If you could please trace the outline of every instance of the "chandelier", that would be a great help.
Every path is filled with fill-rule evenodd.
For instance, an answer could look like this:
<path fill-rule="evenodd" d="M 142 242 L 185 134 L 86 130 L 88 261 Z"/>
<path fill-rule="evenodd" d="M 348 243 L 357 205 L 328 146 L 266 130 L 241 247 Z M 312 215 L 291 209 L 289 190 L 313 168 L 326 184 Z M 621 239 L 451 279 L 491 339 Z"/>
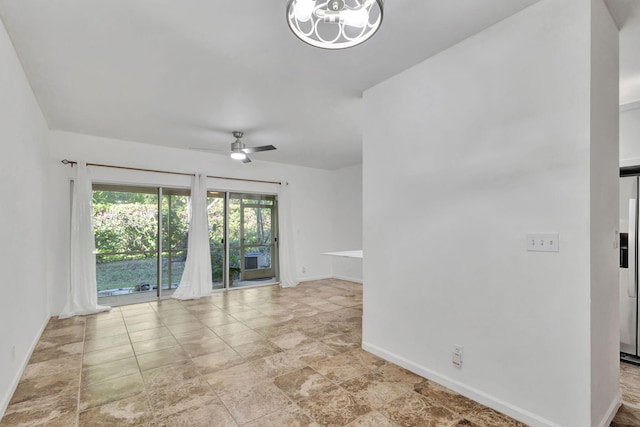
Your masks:
<path fill-rule="evenodd" d="M 383 18 L 383 6 L 384 0 L 287 0 L 287 22 L 293 33 L 304 42 L 319 48 L 332 49 L 340 49 L 352 47 L 362 43 L 372 37 L 380 26 Z"/>

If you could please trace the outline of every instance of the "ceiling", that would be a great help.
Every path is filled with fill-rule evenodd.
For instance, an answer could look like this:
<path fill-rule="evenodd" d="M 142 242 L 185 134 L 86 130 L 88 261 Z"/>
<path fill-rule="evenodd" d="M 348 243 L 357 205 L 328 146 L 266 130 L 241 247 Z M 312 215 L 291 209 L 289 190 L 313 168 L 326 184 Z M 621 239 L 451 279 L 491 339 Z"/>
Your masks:
<path fill-rule="evenodd" d="M 620 30 L 620 105 L 625 105 L 638 102 L 640 101 L 640 1 L 636 0 L 605 0 Z"/>
<path fill-rule="evenodd" d="M 52 129 L 181 148 L 195 147 L 228 150 L 233 130 L 243 130 L 247 146 L 273 144 L 279 150 L 251 155 L 256 159 L 334 170 L 361 162 L 362 91 L 539 1 L 535 0 L 387 0 L 383 25 L 373 38 L 361 46 L 341 51 L 322 50 L 303 44 L 289 30 L 285 21 L 285 1 L 163 0 L 0 0 L 0 16 L 8 31 L 48 123 Z M 622 27 L 640 20 L 636 0 L 607 0 Z M 640 70 L 638 57 L 628 68 Z M 635 74 L 635 88 L 640 91 L 639 73 Z"/>

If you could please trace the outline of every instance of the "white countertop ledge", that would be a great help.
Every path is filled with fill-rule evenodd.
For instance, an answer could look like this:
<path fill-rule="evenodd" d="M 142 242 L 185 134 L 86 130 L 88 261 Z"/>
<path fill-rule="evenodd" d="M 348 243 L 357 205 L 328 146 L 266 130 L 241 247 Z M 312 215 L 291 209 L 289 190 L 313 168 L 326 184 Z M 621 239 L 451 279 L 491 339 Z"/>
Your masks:
<path fill-rule="evenodd" d="M 350 251 L 330 252 L 322 253 L 322 255 L 336 256 L 340 257 L 355 258 L 362 259 L 363 257 L 363 251 L 361 250 L 354 250 Z"/>

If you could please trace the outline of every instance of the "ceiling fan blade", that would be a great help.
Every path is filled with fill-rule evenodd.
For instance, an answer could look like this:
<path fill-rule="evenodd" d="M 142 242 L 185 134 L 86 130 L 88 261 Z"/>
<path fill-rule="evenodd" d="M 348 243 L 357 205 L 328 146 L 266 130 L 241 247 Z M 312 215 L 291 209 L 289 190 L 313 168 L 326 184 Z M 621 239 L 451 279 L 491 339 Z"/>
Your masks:
<path fill-rule="evenodd" d="M 264 145 L 266 146 L 251 147 L 247 147 L 242 149 L 242 151 L 248 154 L 251 153 L 260 152 L 265 151 L 276 150 L 276 147 L 272 145 Z"/>
<path fill-rule="evenodd" d="M 246 158 L 241 161 L 244 163 L 248 163 L 253 161 L 247 156 Z"/>

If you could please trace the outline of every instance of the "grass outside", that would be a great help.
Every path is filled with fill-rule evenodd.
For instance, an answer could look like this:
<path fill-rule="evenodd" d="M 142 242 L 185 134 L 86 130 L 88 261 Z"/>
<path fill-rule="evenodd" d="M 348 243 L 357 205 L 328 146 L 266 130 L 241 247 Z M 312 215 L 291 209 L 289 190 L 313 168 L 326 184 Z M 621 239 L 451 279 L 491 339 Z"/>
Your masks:
<path fill-rule="evenodd" d="M 104 263 L 98 263 L 96 267 L 97 285 L 98 291 L 134 287 L 140 284 L 149 284 L 153 286 L 157 284 L 157 275 L 156 271 L 157 257 L 138 260 L 130 260 L 116 261 Z M 171 283 L 178 283 L 182 275 L 185 265 L 185 261 L 172 261 Z M 168 283 L 168 277 L 167 260 L 163 261 L 163 282 Z"/>

